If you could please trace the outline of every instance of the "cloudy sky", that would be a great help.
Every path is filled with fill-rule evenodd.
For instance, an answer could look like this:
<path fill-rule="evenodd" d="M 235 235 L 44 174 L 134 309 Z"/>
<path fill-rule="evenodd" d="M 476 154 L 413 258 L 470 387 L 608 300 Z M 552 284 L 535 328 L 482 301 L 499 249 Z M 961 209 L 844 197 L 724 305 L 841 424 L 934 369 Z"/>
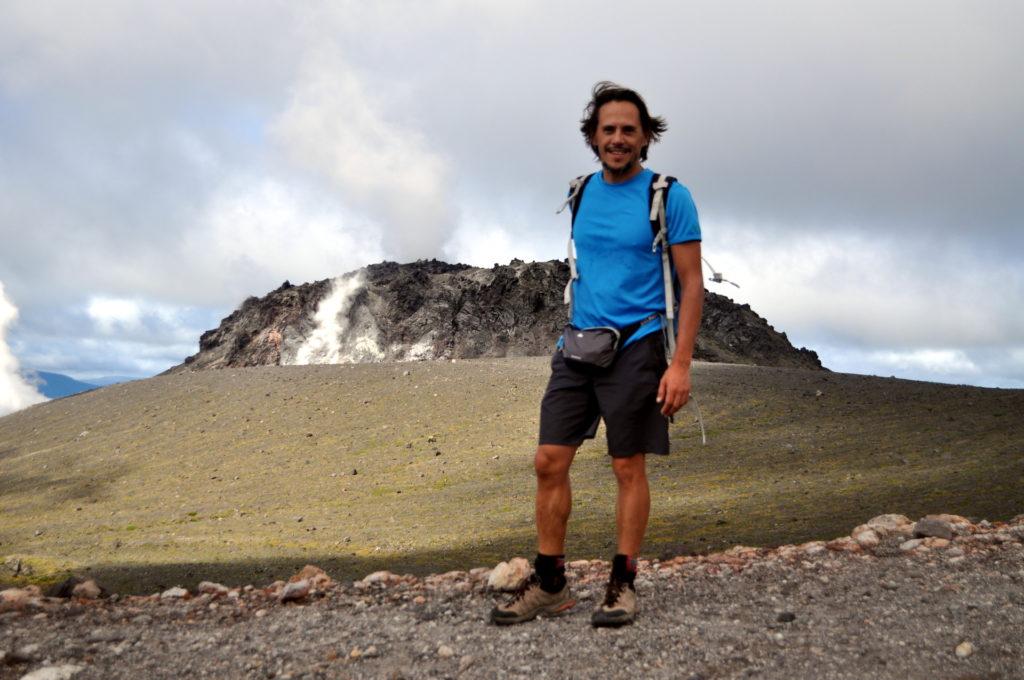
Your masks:
<path fill-rule="evenodd" d="M 798 345 L 812 347 L 833 370 L 1005 387 L 1024 387 L 1024 234 L 1017 202 L 1024 191 L 1024 47 L 1018 36 L 1024 13 L 1020 2 L 651 2 L 641 13 L 621 3 L 440 0 L 436 2 L 63 2 L 0 0 L 0 291 L 18 313 L 0 342 L 22 366 L 79 376 L 154 374 L 196 351 L 198 337 L 250 295 L 261 295 L 281 284 L 331 277 L 372 262 L 430 257 L 476 264 L 563 257 L 567 221 L 554 213 L 571 177 L 597 168 L 576 127 L 594 81 L 612 79 L 637 88 L 670 128 L 648 164 L 690 186 L 700 211 L 708 260 L 743 288 L 708 286 L 751 306 Z"/>

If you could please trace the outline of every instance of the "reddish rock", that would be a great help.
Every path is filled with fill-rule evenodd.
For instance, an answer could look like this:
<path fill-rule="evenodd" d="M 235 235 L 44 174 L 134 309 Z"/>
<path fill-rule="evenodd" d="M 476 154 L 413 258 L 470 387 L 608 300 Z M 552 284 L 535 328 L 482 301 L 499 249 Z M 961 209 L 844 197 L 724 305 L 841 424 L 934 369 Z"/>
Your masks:
<path fill-rule="evenodd" d="M 325 589 L 334 583 L 324 570 L 314 565 L 306 565 L 296 574 L 289 579 L 289 582 L 296 582 L 304 580 L 308 581 L 313 588 L 320 590 Z"/>

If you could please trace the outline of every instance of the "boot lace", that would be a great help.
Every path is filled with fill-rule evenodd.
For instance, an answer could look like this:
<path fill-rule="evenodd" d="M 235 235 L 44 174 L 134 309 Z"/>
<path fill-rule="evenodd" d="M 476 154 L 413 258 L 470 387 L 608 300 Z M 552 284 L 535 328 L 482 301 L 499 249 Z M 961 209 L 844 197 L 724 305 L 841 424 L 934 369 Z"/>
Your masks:
<path fill-rule="evenodd" d="M 624 582 L 616 580 L 610 580 L 607 587 L 603 606 L 610 607 L 617 603 L 622 590 L 625 586 Z"/>
<path fill-rule="evenodd" d="M 531 574 L 514 593 L 509 602 L 509 605 L 514 604 L 523 599 L 528 591 L 535 585 L 539 585 L 540 581 L 536 574 Z"/>

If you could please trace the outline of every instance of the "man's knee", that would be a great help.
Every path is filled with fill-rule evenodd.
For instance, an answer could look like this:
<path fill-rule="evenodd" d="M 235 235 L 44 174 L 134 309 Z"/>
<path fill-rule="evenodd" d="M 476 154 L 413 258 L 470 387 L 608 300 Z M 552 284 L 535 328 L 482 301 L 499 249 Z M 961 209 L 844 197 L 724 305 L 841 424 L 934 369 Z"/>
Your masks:
<path fill-rule="evenodd" d="M 616 458 L 612 458 L 612 467 L 619 485 L 626 486 L 646 481 L 645 454 L 638 454 L 628 457 Z"/>
<path fill-rule="evenodd" d="M 538 479 L 553 480 L 567 476 L 576 450 L 576 447 L 553 445 L 539 445 L 535 457 L 535 471 Z"/>

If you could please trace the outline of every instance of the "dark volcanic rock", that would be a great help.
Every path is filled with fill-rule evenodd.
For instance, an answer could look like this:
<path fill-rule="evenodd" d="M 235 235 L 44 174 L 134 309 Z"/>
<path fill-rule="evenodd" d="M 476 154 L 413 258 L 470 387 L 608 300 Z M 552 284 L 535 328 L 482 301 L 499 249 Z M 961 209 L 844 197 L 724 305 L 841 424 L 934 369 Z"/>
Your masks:
<path fill-rule="evenodd" d="M 404 265 L 386 261 L 335 279 L 294 286 L 287 282 L 262 298 L 250 297 L 217 328 L 201 335 L 199 352 L 171 370 L 344 361 L 375 361 L 545 355 L 550 352 L 565 322 L 566 311 L 561 295 L 568 276 L 568 264 L 558 261 L 527 263 L 518 260 L 489 269 L 429 260 Z M 706 292 L 703 319 L 694 356 L 701 360 L 790 367 L 822 368 L 815 351 L 794 348 L 785 337 L 749 308 L 716 293 Z M 324 334 L 315 317 L 320 304 L 337 303 L 337 330 Z"/>

